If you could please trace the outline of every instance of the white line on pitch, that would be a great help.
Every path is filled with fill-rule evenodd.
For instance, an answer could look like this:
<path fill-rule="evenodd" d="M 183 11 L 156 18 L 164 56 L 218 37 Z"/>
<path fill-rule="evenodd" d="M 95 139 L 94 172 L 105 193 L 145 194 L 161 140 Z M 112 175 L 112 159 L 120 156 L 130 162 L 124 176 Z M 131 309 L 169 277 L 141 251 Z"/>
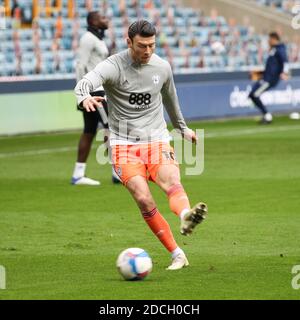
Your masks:
<path fill-rule="evenodd" d="M 300 126 L 281 126 L 279 127 L 259 128 L 251 129 L 247 129 L 228 131 L 223 130 L 219 132 L 206 133 L 204 138 L 211 138 L 230 137 L 256 134 L 265 133 L 269 133 L 281 131 L 281 132 L 286 131 L 300 130 Z M 63 147 L 59 148 L 45 149 L 36 150 L 32 150 L 16 152 L 8 153 L 0 153 L 0 159 L 14 157 L 30 156 L 50 154 L 57 153 L 61 153 L 73 151 L 77 151 L 77 147 Z M 92 149 L 97 148 L 97 146 L 93 146 Z"/>
<path fill-rule="evenodd" d="M 0 158 L 14 157 L 25 156 L 40 155 L 56 153 L 60 153 L 67 152 L 71 151 L 76 150 L 76 147 L 62 147 L 60 148 L 44 149 L 36 150 L 32 150 L 16 152 L 8 153 L 0 153 Z"/>
<path fill-rule="evenodd" d="M 238 136 L 265 133 L 271 133 L 281 131 L 287 131 L 300 130 L 300 126 L 281 126 L 277 127 L 259 128 L 257 128 L 253 129 L 253 128 L 229 131 L 225 131 L 219 132 L 209 133 L 205 134 L 205 138 L 226 137 Z"/>

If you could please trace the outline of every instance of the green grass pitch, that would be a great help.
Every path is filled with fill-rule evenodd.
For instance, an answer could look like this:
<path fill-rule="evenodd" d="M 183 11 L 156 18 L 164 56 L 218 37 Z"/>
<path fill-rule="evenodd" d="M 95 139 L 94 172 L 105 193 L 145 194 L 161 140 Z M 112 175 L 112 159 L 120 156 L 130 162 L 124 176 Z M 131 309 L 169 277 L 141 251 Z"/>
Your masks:
<path fill-rule="evenodd" d="M 0 138 L 0 264 L 6 268 L 6 290 L 0 290 L 0 299 L 300 299 L 300 290 L 294 290 L 291 285 L 293 276 L 291 272 L 293 265 L 300 265 L 300 123 L 291 121 L 286 117 L 279 117 L 271 126 L 258 127 L 252 119 L 228 121 L 191 123 L 191 128 L 204 128 L 207 136 L 205 140 L 205 172 L 200 176 L 182 176 L 182 181 L 193 204 L 200 200 L 207 202 L 209 209 L 208 219 L 196 229 L 191 237 L 180 236 L 178 218 L 170 212 L 166 197 L 155 185 L 151 186 L 158 207 L 170 224 L 179 245 L 183 247 L 190 261 L 190 267 L 176 272 L 165 271 L 165 267 L 171 262 L 169 255 L 145 224 L 135 204 L 124 187 L 112 184 L 109 166 L 99 166 L 95 159 L 95 145 L 88 163 L 87 176 L 101 179 L 102 187 L 73 187 L 69 183 L 76 155 L 79 132 L 71 133 Z M 115 267 L 116 258 L 121 251 L 129 247 L 141 247 L 148 251 L 154 262 L 153 272 L 146 280 L 138 282 L 127 282 L 122 280 Z"/>

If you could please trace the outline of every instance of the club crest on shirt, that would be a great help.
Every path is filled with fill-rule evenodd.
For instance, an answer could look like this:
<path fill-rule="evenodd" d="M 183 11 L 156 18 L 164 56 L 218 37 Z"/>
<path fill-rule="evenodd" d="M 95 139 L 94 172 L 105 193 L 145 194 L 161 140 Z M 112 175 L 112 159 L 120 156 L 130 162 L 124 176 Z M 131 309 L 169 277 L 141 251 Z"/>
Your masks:
<path fill-rule="evenodd" d="M 160 76 L 158 75 L 154 75 L 152 78 L 154 84 L 157 85 L 159 84 L 160 80 Z"/>

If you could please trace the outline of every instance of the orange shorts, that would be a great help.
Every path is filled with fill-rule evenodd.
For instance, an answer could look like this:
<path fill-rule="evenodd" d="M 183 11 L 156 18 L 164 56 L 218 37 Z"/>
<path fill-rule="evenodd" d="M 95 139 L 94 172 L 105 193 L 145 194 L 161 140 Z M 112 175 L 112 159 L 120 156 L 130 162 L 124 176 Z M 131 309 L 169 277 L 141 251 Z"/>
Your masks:
<path fill-rule="evenodd" d="M 156 142 L 156 143 L 129 145 L 118 145 L 112 147 L 112 161 L 114 168 L 125 186 L 131 177 L 137 176 L 141 176 L 147 179 L 155 182 L 158 170 L 161 166 L 168 165 L 176 165 L 178 168 L 178 163 L 175 158 L 174 150 L 168 143 Z"/>

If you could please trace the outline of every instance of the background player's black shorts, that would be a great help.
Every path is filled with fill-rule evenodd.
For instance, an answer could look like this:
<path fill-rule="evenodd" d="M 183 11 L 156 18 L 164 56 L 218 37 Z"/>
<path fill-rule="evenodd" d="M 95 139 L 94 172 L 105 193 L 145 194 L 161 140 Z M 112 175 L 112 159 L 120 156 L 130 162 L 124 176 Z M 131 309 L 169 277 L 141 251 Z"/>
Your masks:
<path fill-rule="evenodd" d="M 78 111 L 79 110 L 83 112 L 84 125 L 84 129 L 83 131 L 84 133 L 95 134 L 97 131 L 99 121 L 105 129 L 108 129 L 108 124 L 103 122 L 103 120 L 99 112 L 98 111 L 92 112 L 88 112 L 82 108 L 78 107 Z M 91 93 L 91 96 L 100 96 L 104 97 L 106 92 L 102 91 L 96 91 Z M 102 102 L 106 114 L 108 114 L 108 109 L 106 100 Z"/>

